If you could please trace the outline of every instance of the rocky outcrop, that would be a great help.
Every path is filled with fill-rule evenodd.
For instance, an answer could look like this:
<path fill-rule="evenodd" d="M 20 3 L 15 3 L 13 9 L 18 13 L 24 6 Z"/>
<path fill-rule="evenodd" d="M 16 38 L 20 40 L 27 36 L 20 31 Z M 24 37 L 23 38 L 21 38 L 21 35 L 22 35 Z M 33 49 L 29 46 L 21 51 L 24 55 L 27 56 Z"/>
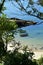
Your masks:
<path fill-rule="evenodd" d="M 34 25 L 38 23 L 36 22 L 28 21 L 20 20 L 16 20 L 16 24 L 17 23 L 19 27 L 25 26 Z"/>
<path fill-rule="evenodd" d="M 12 21 L 17 20 L 15 21 L 18 25 L 18 27 L 23 27 L 31 25 L 36 25 L 37 23 L 38 22 L 29 21 L 18 19 L 12 19 L 14 18 L 10 19 Z"/>

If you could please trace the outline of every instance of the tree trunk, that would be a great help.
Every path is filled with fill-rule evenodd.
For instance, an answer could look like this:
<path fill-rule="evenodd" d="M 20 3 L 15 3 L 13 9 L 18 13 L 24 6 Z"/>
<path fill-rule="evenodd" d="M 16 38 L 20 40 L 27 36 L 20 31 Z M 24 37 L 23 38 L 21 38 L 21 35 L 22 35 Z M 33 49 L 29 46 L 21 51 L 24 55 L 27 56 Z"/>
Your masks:
<path fill-rule="evenodd" d="M 6 39 L 6 44 L 5 49 L 7 53 L 7 41 Z"/>
<path fill-rule="evenodd" d="M 3 0 L 1 4 L 0 5 L 0 13 L 1 13 L 5 0 Z"/>

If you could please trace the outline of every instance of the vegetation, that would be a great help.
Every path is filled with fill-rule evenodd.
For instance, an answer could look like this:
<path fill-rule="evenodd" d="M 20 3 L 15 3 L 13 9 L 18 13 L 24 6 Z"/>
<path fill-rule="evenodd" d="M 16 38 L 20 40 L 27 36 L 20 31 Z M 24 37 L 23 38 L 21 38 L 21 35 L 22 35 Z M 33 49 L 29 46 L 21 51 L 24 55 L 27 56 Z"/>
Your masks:
<path fill-rule="evenodd" d="M 34 0 L 15 0 L 15 3 L 19 6 L 17 7 L 14 3 L 13 1 L 12 4 L 22 12 L 22 11 L 26 13 L 24 13 L 20 16 L 23 16 L 28 15 L 33 16 L 40 19 L 43 19 L 43 15 L 41 18 L 41 16 L 43 13 L 38 10 L 36 10 L 38 9 L 34 7 L 34 3 L 35 4 L 43 6 L 43 0 L 37 0 L 37 2 L 34 2 Z M 26 6 L 24 6 L 24 5 L 26 1 Z M 30 10 L 29 11 L 29 9 L 30 9 Z M 36 15 L 35 16 L 35 14 L 36 14 Z"/>
<path fill-rule="evenodd" d="M 1 56 L 5 55 L 6 50 L 7 51 L 7 44 L 8 44 L 8 42 L 13 39 L 15 37 L 13 35 L 14 33 L 12 32 L 12 30 L 15 30 L 17 28 L 17 26 L 14 20 L 14 22 L 9 21 L 7 18 L 4 17 L 0 17 L 0 58 L 1 58 Z M 6 41 L 4 42 L 4 40 Z M 6 43 L 6 44 L 5 44 Z M 6 45 L 6 46 L 5 46 Z"/>
<path fill-rule="evenodd" d="M 33 62 L 31 57 L 33 56 L 33 52 L 27 52 L 26 48 L 27 49 L 27 47 L 26 47 L 24 48 L 22 49 L 24 49 L 23 52 L 23 53 L 18 52 L 18 50 L 21 48 L 15 48 L 14 52 L 9 54 L 6 55 L 8 56 L 6 56 L 4 61 L 4 65 L 10 65 L 8 64 L 13 65 L 18 65 L 16 64 L 21 65 L 33 65 L 34 62 Z M 37 65 L 37 63 L 35 64 Z"/>
<path fill-rule="evenodd" d="M 8 64 L 13 65 L 18 65 L 16 64 L 21 65 L 43 65 L 43 57 L 38 60 L 33 59 L 32 56 L 35 54 L 33 52 L 29 51 L 30 52 L 27 51 L 28 47 L 26 46 L 24 46 L 22 50 L 23 52 L 24 53 L 19 52 L 20 48 L 19 47 L 14 49 L 14 51 L 13 52 L 9 52 L 5 57 L 3 61 L 4 61 L 4 65 L 10 65 Z"/>
<path fill-rule="evenodd" d="M 11 1 L 14 6 L 22 12 L 22 11 L 26 13 L 22 13 L 22 15 L 21 14 L 17 14 L 22 16 L 28 15 L 33 16 L 40 19 L 43 19 L 43 16 L 41 16 L 43 13 L 38 10 L 36 10 L 38 9 L 34 7 L 34 3 L 35 4 L 43 6 L 43 0 L 37 0 L 37 2 L 34 2 L 34 0 L 13 0 L 15 1 L 11 0 L 7 0 L 10 1 Z M 0 4 L 0 12 L 2 12 L 2 10 L 4 6 L 3 7 L 4 3 L 5 1 L 6 3 L 6 0 L 2 0 Z M 26 4 L 27 2 L 26 7 L 22 4 L 25 4 L 26 1 Z M 14 2 L 17 4 L 16 6 L 14 3 Z M 18 6 L 17 7 L 17 5 L 18 5 Z M 29 11 L 29 9 L 30 9 L 30 10 Z"/>
<path fill-rule="evenodd" d="M 7 19 L 7 18 L 2 16 L 2 17 L 0 17 L 0 62 L 2 62 L 3 61 L 4 62 L 4 65 L 17 65 L 18 64 L 18 65 L 43 65 L 43 57 L 38 60 L 36 60 L 31 57 L 33 56 L 34 53 L 29 51 L 29 52 L 27 52 L 27 47 L 24 47 L 23 50 L 22 49 L 23 53 L 19 52 L 20 49 L 20 47 L 17 48 L 15 48 L 13 52 L 10 51 L 8 52 L 7 50 L 7 45 L 9 41 L 12 40 L 15 37 L 13 36 L 14 32 L 11 31 L 14 30 L 17 28 L 17 26 L 15 22 L 12 22 Z M 21 7 L 19 8 L 21 11 L 25 11 L 27 15 L 28 14 L 29 15 L 35 16 L 35 17 L 42 18 L 39 16 L 39 12 L 34 7 L 32 7 L 33 13 L 32 13 L 32 11 L 27 11 L 28 7 L 30 7 L 30 4 L 32 6 L 34 3 L 33 0 L 30 0 L 28 1 L 28 5 L 26 6 L 26 8 L 24 8 L 24 6 L 22 4 L 21 0 L 15 0 L 15 1 Z M 2 0 L 2 2 L 0 3 L 0 14 L 2 11 L 3 10 L 3 7 L 5 0 Z M 38 12 L 37 16 L 36 15 L 33 15 L 33 13 L 37 13 Z M 42 2 L 41 2 L 42 0 L 39 1 L 41 5 L 43 6 L 42 4 Z M 25 32 L 25 31 L 20 31 L 20 32 Z M 5 45 L 4 42 L 6 43 L 6 46 Z M 19 43 L 18 43 L 18 46 L 19 46 Z M 24 2 L 25 0 L 23 0 Z M 0 63 L 0 65 L 2 64 Z M 38 4 L 39 4 L 39 3 Z M 32 13 L 32 14 L 31 13 Z"/>
<path fill-rule="evenodd" d="M 41 57 L 38 61 L 38 63 L 39 65 L 43 65 L 43 57 Z"/>
<path fill-rule="evenodd" d="M 19 47 L 18 48 L 15 48 L 13 52 L 6 52 L 7 51 L 7 44 L 9 40 L 12 40 L 14 37 L 13 37 L 13 33 L 12 32 L 13 29 L 15 29 L 16 27 L 13 27 L 12 24 L 15 25 L 16 25 L 13 21 L 12 24 L 10 24 L 11 22 L 8 20 L 4 18 L 0 18 L 0 21 L 2 21 L 0 22 L 0 60 L 4 62 L 4 65 L 9 65 L 10 64 L 10 65 L 17 65 L 18 64 L 18 65 L 43 65 L 43 58 L 39 59 L 39 60 L 35 60 L 32 57 L 34 53 L 33 52 L 27 52 L 27 47 L 25 47 L 23 48 L 23 53 L 20 53 L 19 50 L 20 49 Z M 6 48 L 4 48 L 4 42 L 3 42 L 3 37 L 6 40 Z M 7 25 L 8 27 L 6 27 Z M 4 27 L 6 27 L 5 29 Z M 1 22 L 3 22 L 1 23 Z M 14 23 L 14 24 L 13 23 Z M 8 25 L 9 25 L 9 26 Z M 10 27 L 11 26 L 11 27 Z M 3 28 L 3 29 L 2 29 Z M 10 28 L 10 29 L 9 28 Z M 13 37 L 13 38 L 12 38 Z"/>
<path fill-rule="evenodd" d="M 0 65 L 2 65 L 1 62 Z"/>

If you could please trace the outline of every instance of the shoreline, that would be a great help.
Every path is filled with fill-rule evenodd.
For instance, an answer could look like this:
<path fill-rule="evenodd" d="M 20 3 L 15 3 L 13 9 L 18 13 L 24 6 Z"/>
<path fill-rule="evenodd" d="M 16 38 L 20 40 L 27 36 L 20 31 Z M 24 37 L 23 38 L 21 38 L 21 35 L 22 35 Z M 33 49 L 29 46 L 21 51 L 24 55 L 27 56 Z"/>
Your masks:
<path fill-rule="evenodd" d="M 32 51 L 34 52 L 33 59 L 41 59 L 39 58 L 43 57 L 43 51 Z"/>
<path fill-rule="evenodd" d="M 30 51 L 32 51 L 34 53 L 33 58 L 33 59 L 37 59 L 36 60 L 42 57 L 43 57 L 43 50 L 39 49 L 33 49 L 35 48 L 32 49 L 31 47 Z M 15 48 L 19 46 L 16 45 L 15 47 L 10 47 L 10 44 L 8 47 L 8 51 L 11 50 L 11 51 L 15 49 Z M 20 49 L 20 53 L 23 53 L 22 49 Z"/>

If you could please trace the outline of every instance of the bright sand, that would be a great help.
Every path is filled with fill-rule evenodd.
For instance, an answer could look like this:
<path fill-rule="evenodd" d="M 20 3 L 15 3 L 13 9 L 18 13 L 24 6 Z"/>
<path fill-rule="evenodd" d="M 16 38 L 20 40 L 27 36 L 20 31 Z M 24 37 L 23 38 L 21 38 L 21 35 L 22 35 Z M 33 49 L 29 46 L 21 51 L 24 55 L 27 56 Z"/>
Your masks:
<path fill-rule="evenodd" d="M 35 51 L 34 52 L 34 56 L 33 57 L 34 59 L 38 59 L 42 57 L 43 57 L 43 51 L 39 51 L 41 50 L 37 51 L 39 50 Z"/>
<path fill-rule="evenodd" d="M 33 59 L 38 59 L 43 56 L 43 50 L 38 50 L 40 49 L 36 50 L 33 49 L 32 51 L 34 52 Z M 15 49 L 17 46 L 13 47 L 9 47 L 13 45 L 8 45 L 8 50 L 12 50 L 11 51 Z M 21 50 L 19 51 L 23 53 L 23 51 Z"/>

